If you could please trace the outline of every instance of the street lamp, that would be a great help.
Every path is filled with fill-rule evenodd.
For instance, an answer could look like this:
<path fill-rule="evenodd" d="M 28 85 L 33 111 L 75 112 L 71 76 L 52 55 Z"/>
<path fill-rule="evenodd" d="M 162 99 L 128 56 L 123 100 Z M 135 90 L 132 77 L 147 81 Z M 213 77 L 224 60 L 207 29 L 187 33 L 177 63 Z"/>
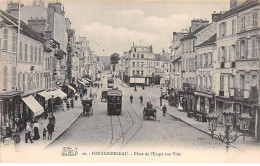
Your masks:
<path fill-rule="evenodd" d="M 246 132 L 250 131 L 249 130 L 249 126 L 251 118 L 248 113 L 243 113 L 240 117 L 240 131 L 242 131 L 242 133 L 243 134 L 239 135 L 236 133 L 235 135 L 231 135 L 232 130 L 231 132 L 230 128 L 232 127 L 233 123 L 233 121 L 234 113 L 232 109 L 228 109 L 223 112 L 224 119 L 224 123 L 226 127 L 226 129 L 224 134 L 223 136 L 220 132 L 219 135 L 213 133 L 216 131 L 217 127 L 217 120 L 218 118 L 216 114 L 214 113 L 210 113 L 207 118 L 208 119 L 209 129 L 211 131 L 212 141 L 214 137 L 220 141 L 226 144 L 226 152 L 228 152 L 229 151 L 230 143 L 234 143 L 240 136 L 243 136 L 243 141 L 246 135 L 247 137 Z"/>

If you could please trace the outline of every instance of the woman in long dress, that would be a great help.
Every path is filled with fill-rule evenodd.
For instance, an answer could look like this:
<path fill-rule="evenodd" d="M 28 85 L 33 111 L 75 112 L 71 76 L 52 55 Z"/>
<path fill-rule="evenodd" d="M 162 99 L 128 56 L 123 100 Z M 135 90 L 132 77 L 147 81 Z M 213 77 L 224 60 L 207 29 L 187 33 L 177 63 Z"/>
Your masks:
<path fill-rule="evenodd" d="M 39 130 L 39 123 L 36 121 L 33 126 L 34 134 L 33 140 L 37 140 L 40 139 Z"/>

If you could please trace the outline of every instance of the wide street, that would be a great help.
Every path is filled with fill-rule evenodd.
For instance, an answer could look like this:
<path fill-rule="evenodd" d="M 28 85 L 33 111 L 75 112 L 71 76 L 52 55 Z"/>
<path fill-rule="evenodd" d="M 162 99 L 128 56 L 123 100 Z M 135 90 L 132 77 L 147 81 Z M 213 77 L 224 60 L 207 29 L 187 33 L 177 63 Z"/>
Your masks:
<path fill-rule="evenodd" d="M 159 99 L 160 90 L 160 86 L 146 87 L 144 91 L 140 88 L 137 88 L 137 92 L 134 92 L 134 87 L 127 87 L 127 85 L 122 86 L 121 81 L 115 81 L 115 87 L 118 87 L 123 93 L 123 103 L 122 114 L 119 116 L 109 116 L 106 109 L 107 103 L 100 100 L 102 90 L 107 89 L 106 78 L 102 80 L 103 88 L 98 89 L 97 96 L 93 101 L 93 106 L 94 112 L 93 116 L 88 117 L 82 116 L 60 137 L 48 149 L 59 147 L 78 147 L 98 150 L 136 148 L 140 147 L 145 148 L 174 148 L 175 150 L 190 149 L 188 150 L 199 149 L 225 151 L 225 145 L 216 140 L 212 140 L 210 136 L 168 115 L 163 118 L 162 111 L 157 107 L 157 117 L 156 121 L 148 120 L 143 121 L 143 110 L 147 101 L 152 101 L 153 106 L 156 106 L 155 101 Z M 140 105 L 139 97 L 141 94 L 144 98 L 144 105 Z M 134 100 L 133 104 L 130 104 L 129 97 L 132 93 Z"/>

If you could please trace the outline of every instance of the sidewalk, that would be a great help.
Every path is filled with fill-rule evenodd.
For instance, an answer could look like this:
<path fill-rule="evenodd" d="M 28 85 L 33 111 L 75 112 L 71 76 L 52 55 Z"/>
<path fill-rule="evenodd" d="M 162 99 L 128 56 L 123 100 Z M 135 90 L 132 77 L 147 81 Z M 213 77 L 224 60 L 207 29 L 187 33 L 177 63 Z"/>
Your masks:
<path fill-rule="evenodd" d="M 61 110 L 54 112 L 54 114 L 56 121 L 55 128 L 53 133 L 52 140 L 45 140 L 44 141 L 42 136 L 43 130 L 45 127 L 47 130 L 48 119 L 39 119 L 38 124 L 39 122 L 40 127 L 39 128 L 40 139 L 38 140 L 33 140 L 34 143 L 30 143 L 29 139 L 27 144 L 26 142 L 25 144 L 25 130 L 21 132 L 20 133 L 21 142 L 20 143 L 20 152 L 30 150 L 31 148 L 44 149 L 48 147 L 50 145 L 56 140 L 80 117 L 82 110 L 81 99 L 80 101 L 79 97 L 77 101 L 75 101 L 74 108 L 70 108 L 68 112 L 66 106 L 64 102 L 63 107 L 64 111 Z M 14 143 L 12 138 L 10 144 L 5 146 L 2 144 L 0 148 L 1 148 L 5 151 L 6 150 L 11 150 L 11 152 L 14 148 Z M 98 88 L 93 88 L 93 92 L 97 92 Z M 48 133 L 46 133 L 46 139 L 47 139 Z"/>
<path fill-rule="evenodd" d="M 167 114 L 195 128 L 207 134 L 211 135 L 211 133 L 208 129 L 208 123 L 203 122 L 199 122 L 195 120 L 192 118 L 188 118 L 186 112 L 182 112 L 178 111 L 176 107 L 170 106 L 169 105 L 167 100 L 163 100 L 162 105 L 161 107 L 160 105 L 160 101 L 158 100 L 160 99 L 156 100 L 156 106 L 161 109 L 164 104 L 167 106 Z M 239 137 L 235 143 L 231 144 L 230 145 L 238 149 L 243 151 L 247 151 L 253 149 L 259 149 L 260 151 L 260 143 L 257 143 L 256 140 L 251 137 L 245 137 L 245 140 L 243 140 L 243 137 Z M 220 133 L 223 135 L 225 131 L 225 127 L 223 126 L 218 126 L 217 131 L 215 131 L 215 134 L 219 134 Z M 233 135 L 237 132 L 233 132 L 231 134 Z M 238 135 L 242 134 L 243 133 L 238 133 Z"/>

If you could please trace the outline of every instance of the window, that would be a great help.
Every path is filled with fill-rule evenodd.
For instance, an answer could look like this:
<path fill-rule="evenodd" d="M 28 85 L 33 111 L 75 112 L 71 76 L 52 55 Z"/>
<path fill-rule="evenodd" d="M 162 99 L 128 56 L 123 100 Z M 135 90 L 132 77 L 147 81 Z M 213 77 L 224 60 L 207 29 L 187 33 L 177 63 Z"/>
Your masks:
<path fill-rule="evenodd" d="M 32 82 L 34 82 L 30 80 L 30 75 L 31 74 L 27 73 L 27 84 L 28 90 L 30 90 L 34 87 L 32 87 Z"/>
<path fill-rule="evenodd" d="M 42 73 L 40 73 L 40 88 L 42 88 Z"/>
<path fill-rule="evenodd" d="M 203 76 L 200 76 L 200 86 L 199 86 L 201 90 L 203 87 Z"/>
<path fill-rule="evenodd" d="M 186 41 L 185 44 L 186 44 L 186 48 L 184 49 L 186 49 L 186 53 L 188 53 L 188 41 Z"/>
<path fill-rule="evenodd" d="M 23 91 L 25 91 L 26 87 L 25 88 L 25 83 L 26 77 L 25 79 L 25 74 L 23 74 L 23 80 L 22 78 L 23 84 Z"/>
<path fill-rule="evenodd" d="M 20 50 L 19 48 L 20 51 L 19 56 L 19 60 L 23 61 L 21 60 L 23 60 L 22 57 L 22 51 L 23 53 L 22 45 L 23 47 L 22 42 L 20 42 Z"/>
<path fill-rule="evenodd" d="M 205 57 L 205 67 L 207 68 L 209 66 L 208 63 L 208 54 L 206 52 Z"/>
<path fill-rule="evenodd" d="M 219 36 L 221 37 L 226 36 L 226 22 L 223 22 L 219 24 Z"/>
<path fill-rule="evenodd" d="M 208 78 L 209 77 L 205 76 L 205 88 L 203 89 L 207 89 L 208 87 Z"/>
<path fill-rule="evenodd" d="M 252 58 L 256 58 L 257 56 L 257 49 L 256 38 L 252 38 Z"/>
<path fill-rule="evenodd" d="M 137 67 L 141 66 L 140 65 L 140 62 L 137 62 Z"/>
<path fill-rule="evenodd" d="M 133 54 L 133 58 L 135 58 L 135 54 Z"/>
<path fill-rule="evenodd" d="M 202 67 L 202 54 L 200 54 L 200 58 L 199 63 L 200 64 L 199 67 Z"/>
<path fill-rule="evenodd" d="M 244 40 L 242 40 L 240 45 L 240 49 L 241 59 L 246 59 L 247 55 L 247 42 Z"/>
<path fill-rule="evenodd" d="M 251 86 L 257 86 L 258 80 L 257 79 L 257 75 L 252 75 Z"/>
<path fill-rule="evenodd" d="M 186 59 L 186 71 L 188 72 L 189 71 L 188 66 L 189 68 L 189 59 Z"/>
<path fill-rule="evenodd" d="M 257 27 L 257 16 L 258 12 L 256 11 L 254 11 L 253 14 L 253 27 Z"/>
<path fill-rule="evenodd" d="M 197 55 L 195 55 L 195 69 L 197 66 Z"/>
<path fill-rule="evenodd" d="M 37 50 L 38 52 L 37 47 L 35 47 L 35 59 L 34 59 L 36 63 L 37 61 Z"/>
<path fill-rule="evenodd" d="M 245 75 L 240 75 L 240 89 L 244 89 L 245 87 Z"/>
<path fill-rule="evenodd" d="M 39 63 L 41 63 L 41 57 L 42 59 L 41 53 L 42 55 L 41 48 L 39 48 Z"/>
<path fill-rule="evenodd" d="M 15 89 L 16 85 L 16 67 L 13 67 L 12 70 L 12 89 L 14 87 Z"/>
<path fill-rule="evenodd" d="M 144 54 L 141 54 L 141 58 L 144 58 Z"/>
<path fill-rule="evenodd" d="M 235 34 L 236 32 L 236 20 L 234 20 L 236 19 L 232 20 L 232 34 Z"/>
<path fill-rule="evenodd" d="M 224 91 L 224 75 L 220 75 L 220 91 Z"/>
<path fill-rule="evenodd" d="M 138 69 L 137 71 L 137 75 L 139 75 L 140 74 Z"/>
<path fill-rule="evenodd" d="M 3 89 L 6 89 L 7 91 L 8 85 L 8 70 L 7 66 L 4 66 L 3 69 Z"/>
<path fill-rule="evenodd" d="M 135 75 L 135 70 L 133 70 L 133 75 Z"/>
<path fill-rule="evenodd" d="M 242 16 L 241 21 L 241 31 L 245 30 L 245 16 Z"/>
<path fill-rule="evenodd" d="M 4 40 L 3 49 L 6 51 L 8 51 L 8 29 L 4 29 Z"/>
<path fill-rule="evenodd" d="M 36 84 L 38 85 L 36 85 L 38 89 L 40 85 L 39 82 L 39 73 L 36 73 L 36 77 L 37 83 Z"/>
<path fill-rule="evenodd" d="M 16 52 L 16 35 L 13 31 L 12 36 L 12 52 Z"/>
<path fill-rule="evenodd" d="M 33 62 L 33 46 L 31 46 L 31 62 Z"/>
<path fill-rule="evenodd" d="M 213 58 L 212 51 L 209 55 L 209 67 L 213 67 L 212 66 L 213 59 L 211 58 Z"/>
<path fill-rule="evenodd" d="M 141 75 L 144 75 L 143 69 L 141 72 Z"/>
<path fill-rule="evenodd" d="M 132 66 L 135 67 L 135 62 L 132 62 Z"/>
<path fill-rule="evenodd" d="M 140 55 L 138 53 L 137 56 L 138 60 L 140 57 Z"/>
<path fill-rule="evenodd" d="M 25 61 L 29 60 L 27 58 L 27 44 L 25 44 L 24 52 L 25 50 L 24 55 L 25 53 L 24 57 L 25 55 Z"/>

